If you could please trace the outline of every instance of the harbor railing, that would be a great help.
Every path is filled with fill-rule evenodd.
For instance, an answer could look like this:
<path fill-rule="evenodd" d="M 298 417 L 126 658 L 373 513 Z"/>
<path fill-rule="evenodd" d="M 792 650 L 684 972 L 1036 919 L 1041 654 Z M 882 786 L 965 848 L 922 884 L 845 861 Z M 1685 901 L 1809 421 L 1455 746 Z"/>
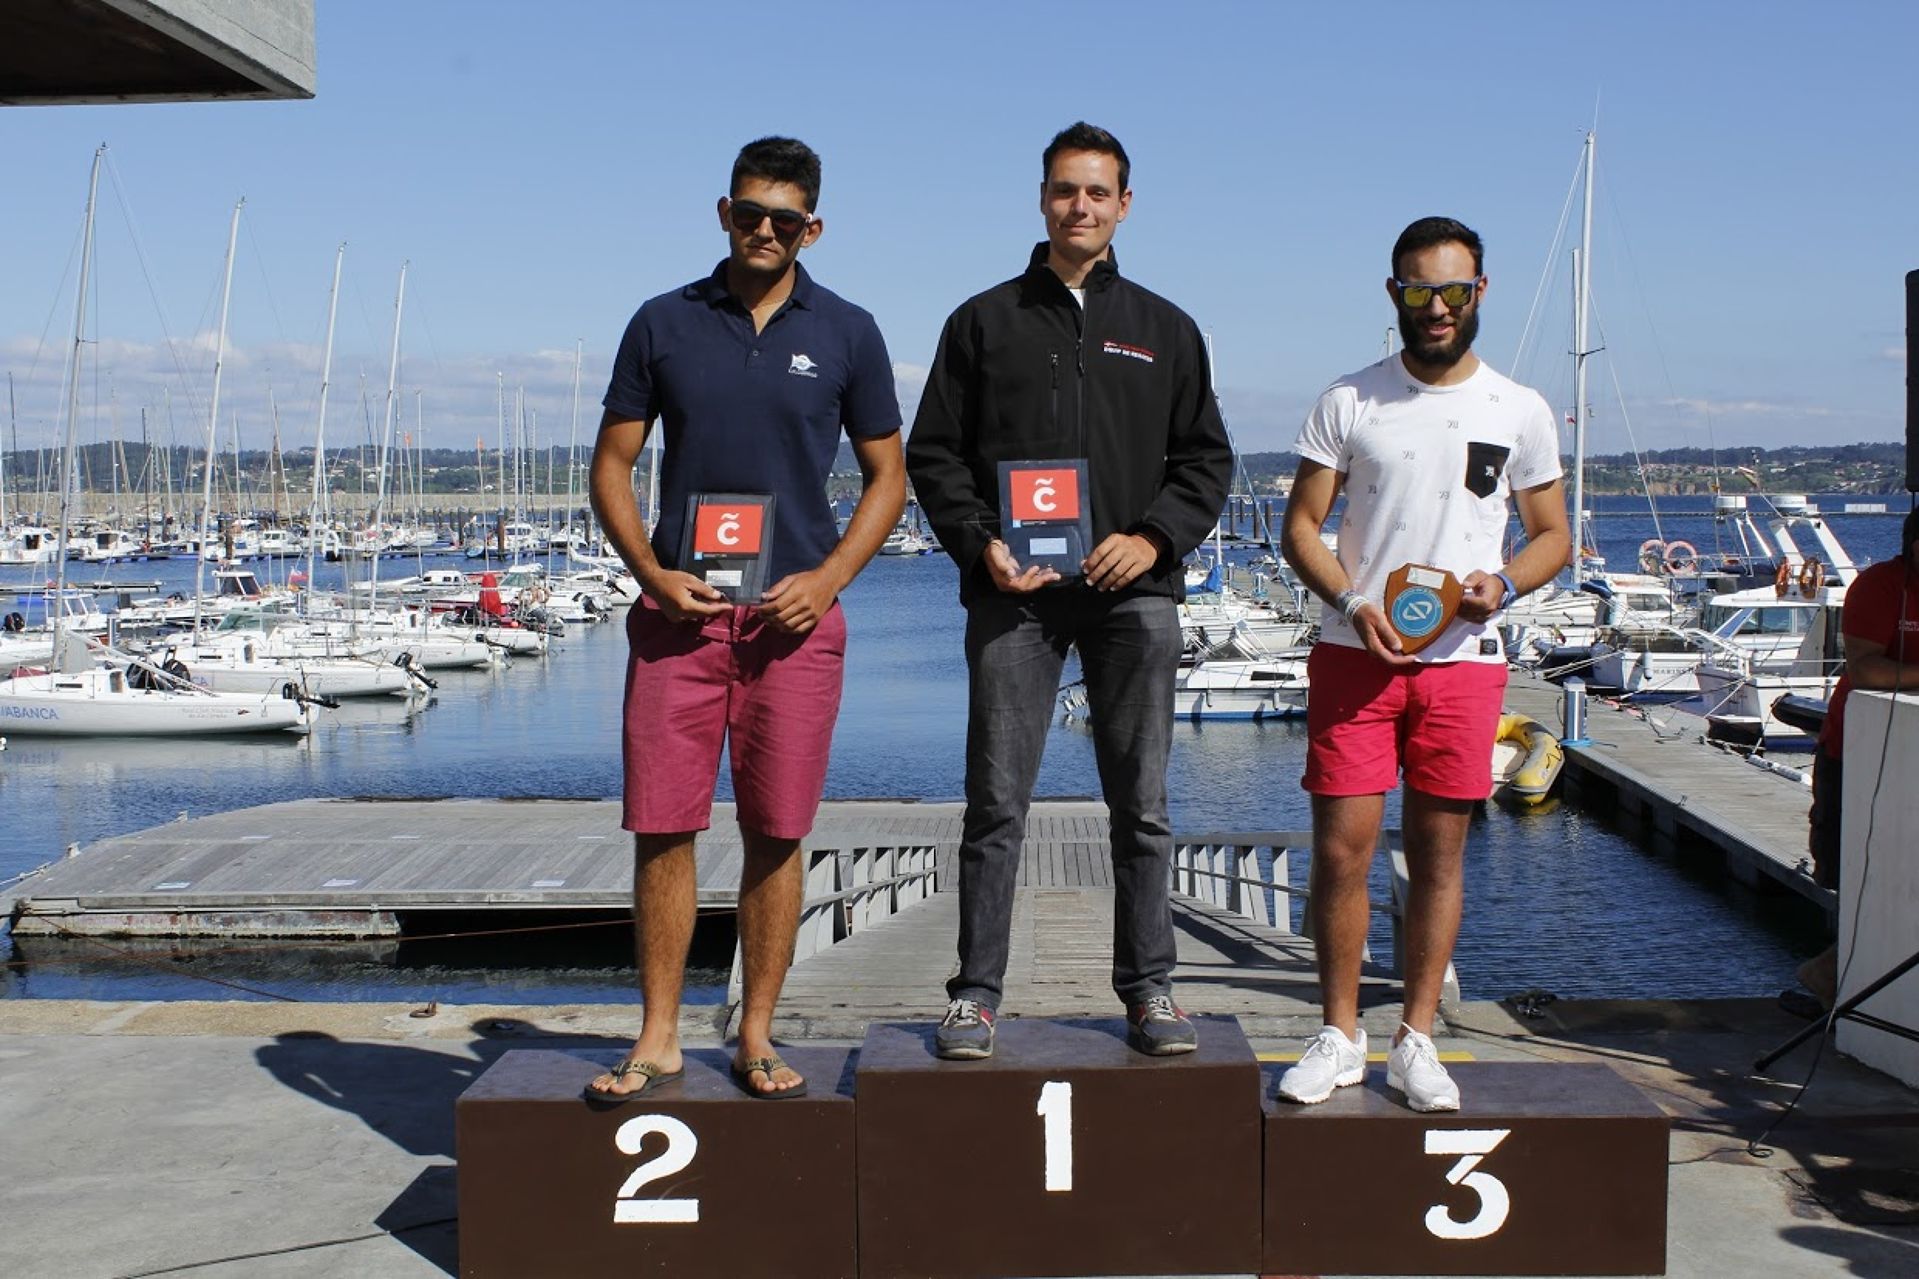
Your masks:
<path fill-rule="evenodd" d="M 793 961 L 805 960 L 927 898 L 940 889 L 940 876 L 952 873 L 951 860 L 958 847 L 948 840 L 804 849 L 804 893 Z M 1294 932 L 1290 899 L 1299 897 L 1304 905 L 1299 935 L 1311 938 L 1310 882 L 1303 888 L 1290 882 L 1292 854 L 1311 854 L 1310 831 L 1213 833 L 1176 838 L 1170 871 L 1173 892 L 1286 935 Z M 1400 978 L 1405 970 L 1404 917 L 1411 884 L 1399 831 L 1382 831 L 1380 847 L 1388 856 L 1390 900 L 1369 902 L 1369 910 L 1390 920 L 1391 956 L 1387 966 L 1376 965 L 1369 945 L 1363 958 L 1370 972 Z M 736 943 L 727 1001 L 736 1003 L 740 995 L 742 959 Z M 1460 997 L 1456 974 L 1449 963 L 1442 998 L 1455 1003 Z"/>
<path fill-rule="evenodd" d="M 1176 838 L 1171 869 L 1173 891 L 1285 934 L 1293 932 L 1289 898 L 1302 900 L 1300 936 L 1312 937 L 1311 870 L 1305 888 L 1290 882 L 1291 855 L 1298 851 L 1311 859 L 1312 832 L 1216 833 Z M 1391 933 L 1391 958 L 1387 966 L 1376 966 L 1369 943 L 1362 961 L 1380 975 L 1403 978 L 1405 971 L 1404 917 L 1410 894 L 1410 877 L 1400 831 L 1382 830 L 1378 848 L 1387 854 L 1390 899 L 1369 901 L 1370 913 L 1388 917 Z M 1442 1000 L 1456 1004 L 1461 999 L 1456 973 L 1450 961 L 1443 981 Z"/>

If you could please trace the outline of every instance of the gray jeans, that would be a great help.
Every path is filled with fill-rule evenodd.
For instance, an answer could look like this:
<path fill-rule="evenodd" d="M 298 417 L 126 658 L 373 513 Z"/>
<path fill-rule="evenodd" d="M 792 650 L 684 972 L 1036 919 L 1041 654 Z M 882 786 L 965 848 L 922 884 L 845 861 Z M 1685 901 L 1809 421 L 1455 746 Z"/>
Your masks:
<path fill-rule="evenodd" d="M 1115 889 L 1113 988 L 1128 1006 L 1170 991 L 1176 949 L 1168 894 L 1172 840 L 1167 816 L 1166 771 L 1172 731 L 1172 704 L 1181 640 L 1175 603 L 1168 597 L 1117 597 L 1074 583 L 1022 597 L 982 591 L 969 604 L 965 646 L 970 676 L 963 841 L 959 853 L 960 910 L 959 973 L 948 982 L 948 998 L 968 998 L 998 1009 L 1008 960 L 1012 910 L 1026 820 L 1067 650 L 1077 646 L 1085 679 L 1099 774 L 1110 817 Z"/>

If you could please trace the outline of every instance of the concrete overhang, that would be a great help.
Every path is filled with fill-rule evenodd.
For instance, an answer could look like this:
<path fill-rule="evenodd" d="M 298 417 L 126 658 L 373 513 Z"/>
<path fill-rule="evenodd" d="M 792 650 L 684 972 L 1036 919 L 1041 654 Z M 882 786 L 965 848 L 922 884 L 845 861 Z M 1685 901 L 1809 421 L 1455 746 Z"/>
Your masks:
<path fill-rule="evenodd" d="M 314 0 L 5 0 L 0 5 L 0 105 L 18 105 L 312 98 L 316 83 Z"/>

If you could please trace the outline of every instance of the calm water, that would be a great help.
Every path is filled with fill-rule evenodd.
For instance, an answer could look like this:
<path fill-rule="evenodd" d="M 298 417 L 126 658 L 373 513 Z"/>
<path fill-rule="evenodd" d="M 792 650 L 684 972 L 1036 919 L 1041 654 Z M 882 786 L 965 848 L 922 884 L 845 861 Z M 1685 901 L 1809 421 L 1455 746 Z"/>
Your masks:
<path fill-rule="evenodd" d="M 59 743 L 15 737 L 0 758 L 0 881 L 56 856 L 67 846 L 220 810 L 313 796 L 615 797 L 619 786 L 617 707 L 625 645 L 619 626 L 574 628 L 545 661 L 521 661 L 501 672 L 447 673 L 429 705 L 351 703 L 326 715 L 309 739 Z M 1466 919 L 1455 963 L 1468 996 L 1488 998 L 1539 986 L 1569 997 L 1704 997 L 1770 994 L 1789 982 L 1793 965 L 1824 943 L 1778 910 L 1755 910 L 1721 885 L 1660 861 L 1579 810 L 1510 812 L 1492 805 L 1474 825 L 1469 845 Z M 603 928 L 528 941 L 349 949 L 268 947 L 242 955 L 105 955 L 88 946 L 6 952 L 0 993 L 41 997 L 168 998 L 242 997 L 202 979 L 209 976 L 298 997 L 557 1002 L 632 998 L 623 929 Z M 958 798 L 964 733 L 965 683 L 954 569 L 944 557 L 877 560 L 844 597 L 852 631 L 847 684 L 827 795 Z M 1178 725 L 1169 777 L 1176 830 L 1306 830 L 1309 807 L 1298 783 L 1306 746 L 1300 724 Z M 1037 788 L 1043 796 L 1097 795 L 1092 741 L 1083 728 L 1056 723 Z M 1600 548 L 1620 567 L 1653 531 L 1643 501 L 1597 499 Z M 1860 561 L 1896 551 L 1897 517 L 1832 516 L 1834 531 Z M 1662 503 L 1666 536 L 1715 545 L 1704 498 Z M 192 564 L 119 565 L 118 579 L 190 584 Z M 709 984 L 727 959 L 726 939 L 715 932 L 694 959 Z"/>

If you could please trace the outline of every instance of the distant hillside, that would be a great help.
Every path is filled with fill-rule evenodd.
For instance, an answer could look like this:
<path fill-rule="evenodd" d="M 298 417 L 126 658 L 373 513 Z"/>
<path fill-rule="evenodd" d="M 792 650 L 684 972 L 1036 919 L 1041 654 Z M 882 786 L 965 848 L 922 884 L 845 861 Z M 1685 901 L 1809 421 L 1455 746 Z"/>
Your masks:
<path fill-rule="evenodd" d="M 1755 478 L 1766 491 L 1882 494 L 1902 489 L 1905 446 L 1889 442 L 1787 447 L 1680 448 L 1649 451 L 1636 460 L 1630 455 L 1603 455 L 1588 459 L 1587 486 L 1595 494 L 1636 493 L 1648 488 L 1657 495 L 1750 490 Z M 198 493 L 203 476 L 200 449 L 95 443 L 78 448 L 75 467 L 84 491 Z M 472 450 L 428 449 L 421 453 L 390 457 L 390 489 L 441 494 L 499 492 L 502 459 L 490 450 L 482 461 Z M 266 450 L 245 450 L 239 455 L 241 486 L 251 500 L 268 501 L 275 486 L 295 495 L 311 492 L 312 449 L 285 452 L 283 478 L 275 478 Z M 54 450 L 24 450 L 5 455 L 5 484 L 10 497 L 57 491 L 58 459 Z M 330 487 L 353 494 L 378 486 L 376 452 L 365 447 L 328 453 Z M 1242 454 L 1241 461 L 1255 491 L 1274 492 L 1288 486 L 1300 459 L 1291 450 Z M 533 492 L 567 491 L 566 450 L 555 446 L 522 458 L 520 488 Z M 858 467 L 849 444 L 840 442 L 830 489 L 837 497 L 858 492 Z M 233 455 L 221 454 L 215 484 L 221 493 L 233 492 Z M 583 491 L 590 448 L 581 447 L 576 485 Z M 512 460 L 506 462 L 506 488 L 514 488 Z"/>

